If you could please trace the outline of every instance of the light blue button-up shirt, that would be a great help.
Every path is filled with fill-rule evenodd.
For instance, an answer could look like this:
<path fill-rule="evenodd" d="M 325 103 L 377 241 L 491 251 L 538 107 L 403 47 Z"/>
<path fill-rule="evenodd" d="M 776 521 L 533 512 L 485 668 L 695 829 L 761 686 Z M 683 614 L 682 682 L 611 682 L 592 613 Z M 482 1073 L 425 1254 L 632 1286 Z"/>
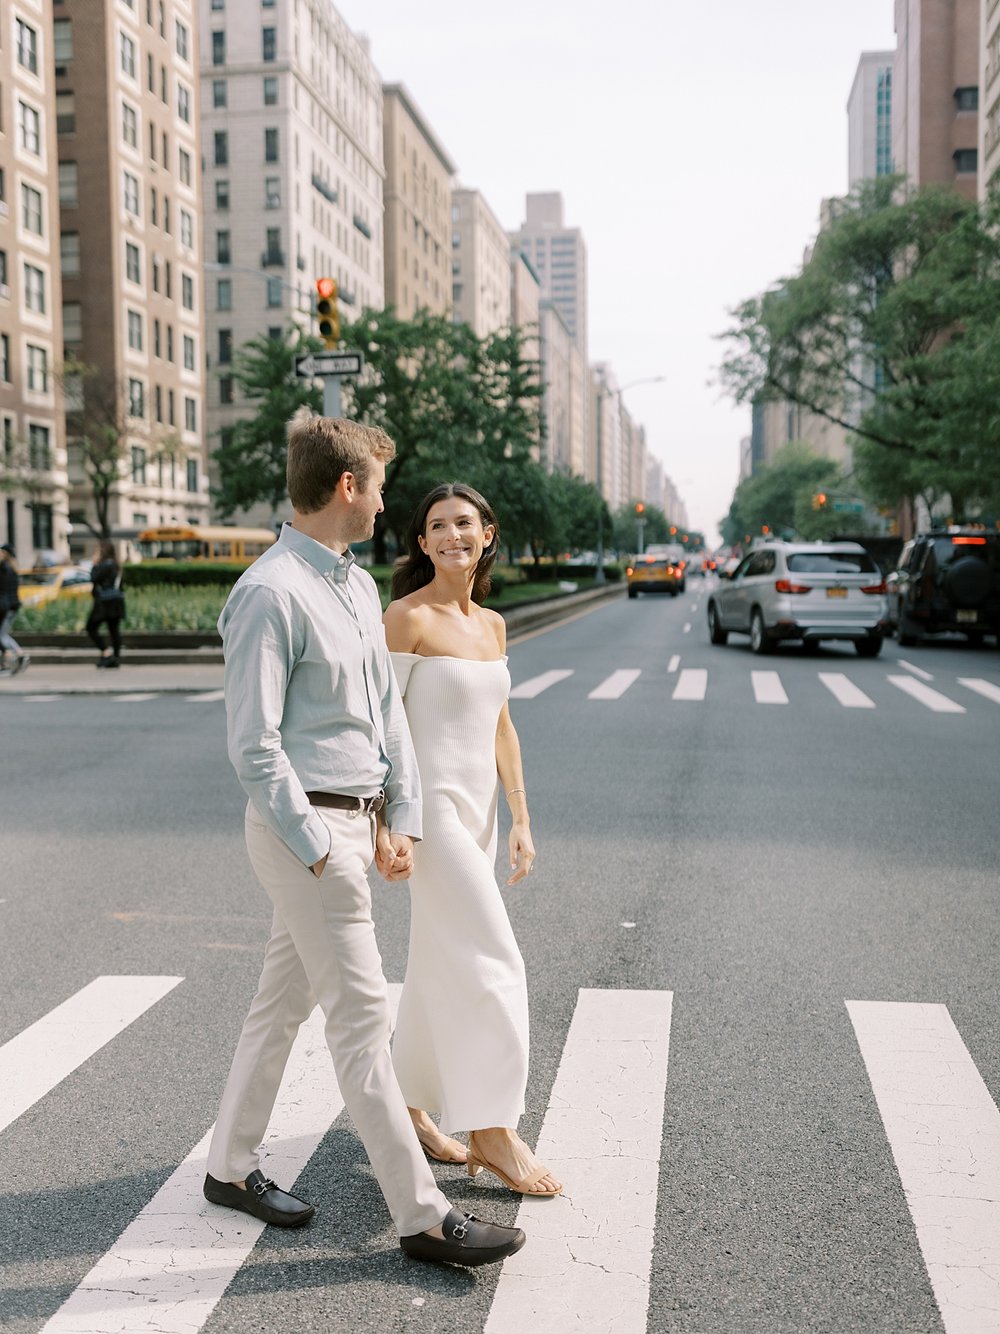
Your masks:
<path fill-rule="evenodd" d="M 402 704 L 386 648 L 378 592 L 372 576 L 355 564 L 353 554 L 343 556 L 286 524 L 277 542 L 238 579 L 218 621 L 225 652 L 225 692 L 230 760 L 256 811 L 308 867 L 331 851 L 329 827 L 304 795 L 313 790 L 371 797 L 383 787 L 387 794 L 386 819 L 393 832 L 421 837 L 420 779 Z"/>

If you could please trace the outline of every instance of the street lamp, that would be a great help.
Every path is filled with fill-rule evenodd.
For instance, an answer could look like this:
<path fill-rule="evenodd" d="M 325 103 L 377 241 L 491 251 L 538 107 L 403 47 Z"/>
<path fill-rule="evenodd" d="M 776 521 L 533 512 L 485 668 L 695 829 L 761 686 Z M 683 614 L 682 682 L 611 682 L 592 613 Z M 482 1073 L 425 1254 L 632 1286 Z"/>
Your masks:
<path fill-rule="evenodd" d="M 621 396 L 626 390 L 643 384 L 660 383 L 668 378 L 664 375 L 639 378 L 611 391 L 603 384 L 598 387 L 597 394 L 596 470 L 599 500 L 597 544 L 597 567 L 595 573 L 595 584 L 602 585 L 606 582 L 604 570 L 604 527 L 603 523 L 604 499 L 602 487 L 603 477 L 603 404 L 605 400 Z"/>

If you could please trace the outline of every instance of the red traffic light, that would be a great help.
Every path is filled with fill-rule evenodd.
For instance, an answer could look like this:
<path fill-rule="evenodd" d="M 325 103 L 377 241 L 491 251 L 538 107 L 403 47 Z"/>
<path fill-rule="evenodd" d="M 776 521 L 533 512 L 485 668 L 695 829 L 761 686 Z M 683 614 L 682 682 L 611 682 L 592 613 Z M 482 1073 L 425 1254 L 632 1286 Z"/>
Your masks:
<path fill-rule="evenodd" d="M 322 298 L 328 298 L 333 297 L 336 293 L 337 285 L 335 279 L 330 277 L 322 277 L 316 280 L 316 288 L 318 295 Z"/>
<path fill-rule="evenodd" d="M 645 505 L 641 502 L 637 502 L 635 506 L 635 512 L 640 515 L 644 513 Z"/>

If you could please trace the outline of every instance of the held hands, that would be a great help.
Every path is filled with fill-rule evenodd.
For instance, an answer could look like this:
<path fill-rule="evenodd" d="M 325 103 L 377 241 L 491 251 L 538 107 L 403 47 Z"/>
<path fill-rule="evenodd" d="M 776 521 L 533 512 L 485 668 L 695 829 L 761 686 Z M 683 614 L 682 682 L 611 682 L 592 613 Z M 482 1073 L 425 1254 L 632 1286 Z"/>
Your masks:
<path fill-rule="evenodd" d="M 409 836 L 391 833 L 387 826 L 380 823 L 377 830 L 375 857 L 376 868 L 384 879 L 391 882 L 408 879 L 412 871 L 413 863 L 413 843 Z"/>
<path fill-rule="evenodd" d="M 536 855 L 527 822 L 514 821 L 509 837 L 510 868 L 512 873 L 506 882 L 508 886 L 515 884 L 524 878 L 530 873 Z"/>

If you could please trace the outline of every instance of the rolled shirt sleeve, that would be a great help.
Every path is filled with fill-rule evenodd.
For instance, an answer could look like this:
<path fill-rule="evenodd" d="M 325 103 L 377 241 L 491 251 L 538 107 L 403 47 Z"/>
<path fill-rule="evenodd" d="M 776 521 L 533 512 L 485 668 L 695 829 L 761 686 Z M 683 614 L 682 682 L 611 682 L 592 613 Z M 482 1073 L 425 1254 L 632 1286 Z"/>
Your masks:
<path fill-rule="evenodd" d="M 378 655 L 379 671 L 383 684 L 381 703 L 386 750 L 391 767 L 391 774 L 386 786 L 386 820 L 391 831 L 418 840 L 422 837 L 422 805 L 418 767 L 406 717 L 402 696 L 382 633 Z"/>

